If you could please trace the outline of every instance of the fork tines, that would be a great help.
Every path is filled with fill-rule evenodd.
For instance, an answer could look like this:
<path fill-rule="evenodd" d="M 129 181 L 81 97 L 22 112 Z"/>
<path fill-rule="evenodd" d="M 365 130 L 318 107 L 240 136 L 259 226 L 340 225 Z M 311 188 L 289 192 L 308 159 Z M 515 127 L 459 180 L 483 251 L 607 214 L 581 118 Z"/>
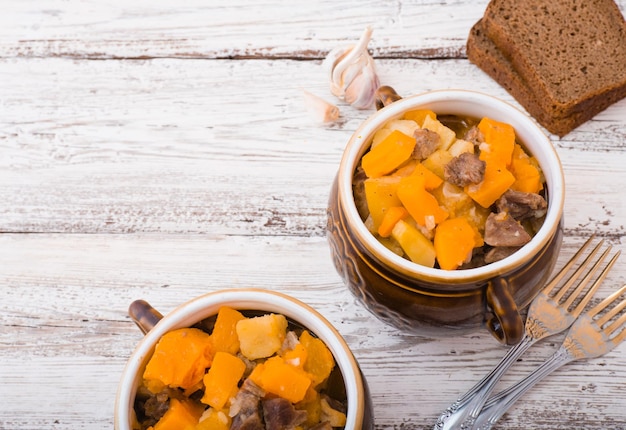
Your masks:
<path fill-rule="evenodd" d="M 543 289 L 543 293 L 551 297 L 558 304 L 561 300 L 565 300 L 562 305 L 567 309 L 574 304 L 577 299 L 582 297 L 571 312 L 574 315 L 579 315 L 589 302 L 616 261 L 620 253 L 619 251 L 615 254 L 600 273 L 595 281 L 589 288 L 584 296 L 580 295 L 585 289 L 600 267 L 612 248 L 610 244 L 587 272 L 576 288 L 572 290 L 572 286 L 584 272 L 588 265 L 592 262 L 604 243 L 602 239 L 590 252 L 585 259 L 564 283 L 560 285 L 564 278 L 577 261 L 592 242 L 595 235 L 589 238 L 565 265 L 549 282 Z M 559 289 L 553 292 L 558 285 Z"/>
<path fill-rule="evenodd" d="M 626 313 L 622 313 L 626 307 L 626 297 L 621 297 L 626 295 L 626 284 L 624 286 L 607 297 L 586 313 L 592 318 L 599 316 L 594 322 L 608 334 L 615 343 L 619 343 L 626 339 L 626 331 L 624 325 L 626 322 Z M 616 302 L 621 298 L 621 302 Z"/>

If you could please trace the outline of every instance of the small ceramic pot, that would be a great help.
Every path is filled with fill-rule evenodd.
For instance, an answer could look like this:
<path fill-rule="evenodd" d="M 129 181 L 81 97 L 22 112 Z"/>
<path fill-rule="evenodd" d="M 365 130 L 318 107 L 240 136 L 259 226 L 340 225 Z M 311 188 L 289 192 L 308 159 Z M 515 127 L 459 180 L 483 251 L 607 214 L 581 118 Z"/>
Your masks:
<path fill-rule="evenodd" d="M 522 338 L 524 328 L 520 310 L 526 307 L 546 282 L 555 264 L 562 240 L 562 220 L 565 190 L 561 163 L 551 142 L 531 118 L 513 106 L 496 98 L 476 92 L 460 90 L 440 90 L 401 99 L 386 106 L 367 119 L 350 138 L 342 158 L 330 195 L 328 210 L 328 238 L 335 267 L 353 294 L 374 314 L 382 320 L 403 330 L 432 337 L 436 337 L 470 332 L 485 326 L 501 343 L 515 344 Z M 398 118 L 407 110 L 429 109 L 439 114 L 448 114 L 481 118 L 485 116 L 513 125 L 518 139 L 539 162 L 546 180 L 548 208 L 544 223 L 532 240 L 512 255 L 499 261 L 477 268 L 450 271 L 420 266 L 395 254 L 384 246 L 368 231 L 357 210 L 352 191 L 353 176 L 361 158 L 368 149 L 374 133 L 390 120 Z"/>
<path fill-rule="evenodd" d="M 181 305 L 164 317 L 144 301 L 133 302 L 128 312 L 145 335 L 138 345 L 126 364 L 118 389 L 115 406 L 114 429 L 119 430 L 131 430 L 134 419 L 134 403 L 137 390 L 142 381 L 143 371 L 159 339 L 169 331 L 180 328 L 189 327 L 203 320 L 216 315 L 220 307 L 228 306 L 241 311 L 257 311 L 282 314 L 293 323 L 306 328 L 324 342 L 332 353 L 344 381 L 347 407 L 347 417 L 346 430 L 374 429 L 374 424 L 371 400 L 367 385 L 356 360 L 344 340 L 334 327 L 319 313 L 309 306 L 293 298 L 283 294 L 266 290 L 254 289 L 234 289 L 210 293 L 198 297 Z"/>

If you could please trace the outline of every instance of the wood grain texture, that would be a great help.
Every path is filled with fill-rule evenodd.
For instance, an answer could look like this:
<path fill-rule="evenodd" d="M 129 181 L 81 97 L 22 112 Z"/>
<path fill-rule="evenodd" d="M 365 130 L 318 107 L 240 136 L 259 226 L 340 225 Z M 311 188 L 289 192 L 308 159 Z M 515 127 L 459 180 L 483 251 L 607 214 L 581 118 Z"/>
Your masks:
<path fill-rule="evenodd" d="M 434 340 L 406 334 L 380 323 L 349 294 L 333 267 L 325 237 L 327 195 L 349 135 L 374 111 L 357 111 L 330 96 L 322 60 L 329 50 L 356 41 L 367 24 L 375 29 L 370 51 L 375 55 L 380 79 L 404 96 L 441 88 L 472 88 L 520 105 L 465 58 L 464 44 L 471 25 L 481 16 L 488 1 L 315 1 L 311 2 L 191 1 L 180 4 L 164 1 L 11 0 L 3 3 L 0 18 L 0 328 L 0 429 L 111 429 L 116 388 L 125 363 L 141 336 L 126 314 L 129 303 L 143 297 L 165 314 L 182 302 L 209 291 L 238 287 L 268 288 L 291 294 L 318 309 L 338 328 L 356 354 L 373 394 L 377 429 L 428 429 L 446 406 L 488 372 L 505 351 L 486 331 Z M 563 138 L 551 136 L 563 164 L 566 178 L 565 241 L 558 262 L 562 265 L 589 234 L 596 233 L 624 252 L 626 164 L 626 100 L 622 100 Z M 531 390 L 498 424 L 501 429 L 626 429 L 626 348 L 624 344 L 602 358 L 571 364 Z M 316 124 L 303 107 L 302 88 L 338 104 L 342 117 L 332 125 Z M 514 367 L 502 384 L 515 381 L 541 362 L 559 343 L 559 337 L 539 343 Z M 626 283 L 626 266 L 618 263 L 599 292 L 601 296 Z"/>
<path fill-rule="evenodd" d="M 89 233 L 178 232 L 279 235 L 324 235 L 327 195 L 346 141 L 370 111 L 357 111 L 343 104 L 341 121 L 327 128 L 312 121 L 303 105 L 302 88 L 328 98 L 323 66 L 317 62 L 278 62 L 271 60 L 221 61 L 190 60 L 94 61 L 77 62 L 65 59 L 13 59 L 0 61 L 0 75 L 6 83 L 0 90 L 6 113 L 0 136 L 2 153 L 0 180 L 7 185 L 0 190 L 2 223 L 0 229 L 9 232 L 72 232 Z M 586 234 L 608 219 L 615 230 L 606 229 L 606 234 L 619 236 L 626 224 L 621 195 L 612 191 L 626 186 L 622 156 L 626 151 L 626 126 L 620 116 L 626 107 L 624 99 L 569 136 L 554 140 L 566 170 L 566 182 L 571 210 L 588 205 L 588 216 L 572 225 L 568 210 L 567 228 L 584 228 Z M 409 95 L 440 88 L 463 88 L 476 81 L 472 88 L 516 102 L 465 60 L 380 60 L 381 80 L 392 83 L 401 94 Z M 611 182 L 588 180 L 590 175 L 603 175 L 612 174 Z M 255 81 L 258 85 L 242 87 L 242 82 Z M 284 75 L 294 78 L 285 83 Z M 53 78 L 44 80 L 42 72 Z"/>
<path fill-rule="evenodd" d="M 186 1 L 183 6 L 166 0 L 125 2 L 119 0 L 108 2 L 51 0 L 47 1 L 9 1 L 0 20 L 0 57 L 55 57 L 103 59 L 154 58 L 232 58 L 319 59 L 339 44 L 354 43 L 367 25 L 373 26 L 377 35 L 370 46 L 377 56 L 398 58 L 415 57 L 435 58 L 457 56 L 464 51 L 465 40 L 470 27 L 482 14 L 488 1 L 482 0 L 471 3 L 461 1 L 435 2 L 428 0 L 404 1 L 333 1 L 293 2 L 273 0 L 263 2 L 214 0 L 209 3 L 202 0 Z"/>

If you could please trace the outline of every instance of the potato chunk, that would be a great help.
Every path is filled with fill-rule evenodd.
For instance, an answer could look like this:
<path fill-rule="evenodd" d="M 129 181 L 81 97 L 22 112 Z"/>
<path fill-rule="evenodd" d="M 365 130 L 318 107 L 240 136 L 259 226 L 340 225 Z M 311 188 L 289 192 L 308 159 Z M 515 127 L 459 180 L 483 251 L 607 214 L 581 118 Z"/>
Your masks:
<path fill-rule="evenodd" d="M 273 314 L 268 314 L 258 317 L 244 319 L 237 322 L 236 329 L 240 344 L 241 353 L 250 360 L 254 360 L 271 356 L 279 350 L 285 338 L 288 324 L 286 319 L 283 315 Z"/>

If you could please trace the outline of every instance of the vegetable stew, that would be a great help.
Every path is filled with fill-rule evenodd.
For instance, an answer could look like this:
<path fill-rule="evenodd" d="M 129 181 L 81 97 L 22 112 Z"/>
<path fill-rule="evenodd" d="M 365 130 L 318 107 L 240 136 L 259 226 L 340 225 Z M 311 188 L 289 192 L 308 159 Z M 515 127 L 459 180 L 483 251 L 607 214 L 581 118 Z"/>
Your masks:
<path fill-rule="evenodd" d="M 402 118 L 390 121 L 373 135 L 370 148 L 363 156 L 353 178 L 353 193 L 360 216 L 371 233 L 390 250 L 420 265 L 448 270 L 478 267 L 507 257 L 531 240 L 543 223 L 547 209 L 545 182 L 540 166 L 534 157 L 527 153 L 511 125 L 488 118 L 475 118 L 436 114 L 428 110 L 407 111 Z"/>
<path fill-rule="evenodd" d="M 169 331 L 159 340 L 143 374 L 143 381 L 137 392 L 135 403 L 136 423 L 134 427 L 139 430 L 202 430 L 273 429 L 326 430 L 344 427 L 346 420 L 346 396 L 343 379 L 332 354 L 325 344 L 313 334 L 279 314 L 235 310 L 229 307 L 222 307 L 216 316 L 204 320 L 192 327 Z"/>

